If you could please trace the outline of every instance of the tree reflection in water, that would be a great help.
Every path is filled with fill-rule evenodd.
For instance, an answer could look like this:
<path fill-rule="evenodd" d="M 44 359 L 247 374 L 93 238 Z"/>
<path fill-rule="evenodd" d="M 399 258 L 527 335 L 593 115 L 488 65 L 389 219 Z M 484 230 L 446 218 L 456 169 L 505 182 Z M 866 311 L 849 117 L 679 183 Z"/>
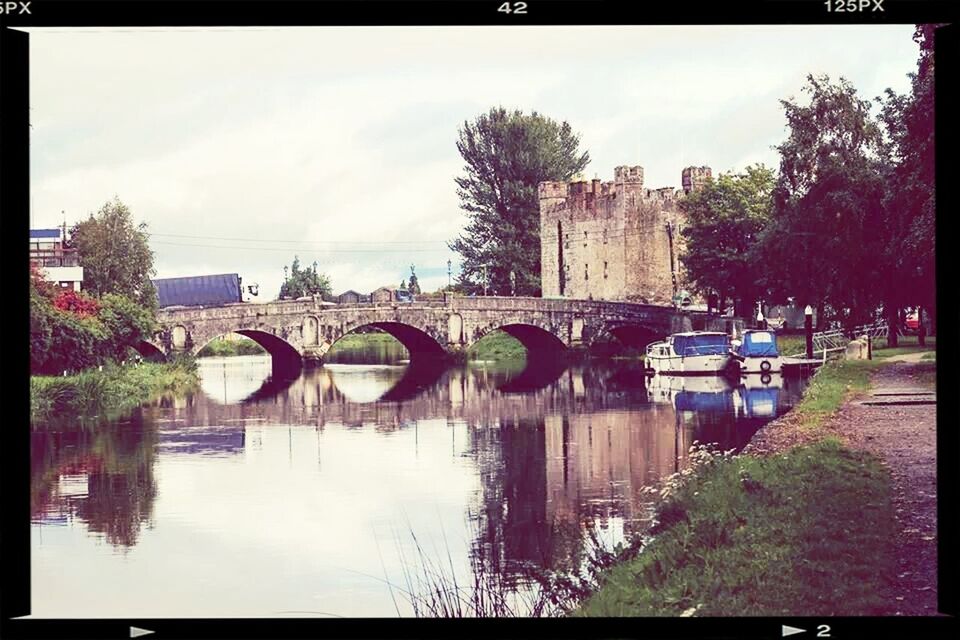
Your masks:
<path fill-rule="evenodd" d="M 135 410 L 128 420 L 101 425 L 91 429 L 55 432 L 34 431 L 31 435 L 31 514 L 34 521 L 58 521 L 74 518 L 86 523 L 89 531 L 103 535 L 107 542 L 118 547 L 130 547 L 136 544 L 143 524 L 151 521 L 157 489 L 153 471 L 156 454 L 157 433 L 155 423 L 145 419 L 142 410 Z"/>

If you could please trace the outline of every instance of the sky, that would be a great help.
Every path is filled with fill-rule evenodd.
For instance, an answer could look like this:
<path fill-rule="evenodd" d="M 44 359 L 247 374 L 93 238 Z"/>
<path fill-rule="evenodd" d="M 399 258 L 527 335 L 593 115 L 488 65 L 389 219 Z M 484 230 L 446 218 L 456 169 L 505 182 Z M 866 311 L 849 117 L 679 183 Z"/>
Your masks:
<path fill-rule="evenodd" d="M 592 159 L 583 176 L 611 181 L 615 165 L 642 165 L 647 188 L 679 187 L 682 167 L 708 165 L 716 175 L 760 162 L 776 169 L 779 160 L 773 148 L 788 136 L 780 99 L 802 98 L 807 73 L 847 77 L 868 100 L 890 87 L 905 93 L 918 56 L 912 25 L 781 26 L 379 27 L 124 30 L 31 28 L 31 228 L 74 224 L 118 196 L 149 229 L 157 278 L 238 272 L 246 284 L 259 283 L 261 302 L 275 298 L 293 255 L 330 276 L 334 294 L 349 289 L 365 292 L 409 278 L 412 264 L 425 292 L 446 285 L 448 259 L 455 279 L 460 258 L 446 246 L 467 224 L 453 183 L 464 167 L 455 145 L 459 127 L 495 105 L 533 111 L 570 124 Z"/>

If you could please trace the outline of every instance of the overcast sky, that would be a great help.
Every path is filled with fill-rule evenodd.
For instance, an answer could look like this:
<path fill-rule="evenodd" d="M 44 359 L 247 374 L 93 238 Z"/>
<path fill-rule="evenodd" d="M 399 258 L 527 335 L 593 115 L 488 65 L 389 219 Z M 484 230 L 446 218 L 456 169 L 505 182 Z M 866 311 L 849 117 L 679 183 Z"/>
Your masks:
<path fill-rule="evenodd" d="M 456 275 L 458 258 L 445 246 L 464 226 L 453 180 L 463 165 L 455 146 L 458 126 L 494 105 L 537 111 L 572 125 L 592 159 L 584 174 L 611 181 L 615 165 L 643 165 L 646 187 L 679 186 L 683 166 L 708 164 L 717 174 L 758 162 L 778 166 L 773 146 L 786 138 L 781 99 L 798 95 L 808 72 L 847 76 L 867 99 L 889 87 L 906 92 L 917 57 L 912 25 L 854 26 L 397 28 L 392 27 L 134 31 L 31 29 L 32 227 L 46 227 L 75 222 L 117 195 L 151 231 L 157 278 L 232 272 L 261 285 L 260 299 L 274 298 L 294 253 L 330 275 L 335 293 L 349 288 L 367 292 L 383 284 L 398 285 L 414 263 L 425 291 L 445 285 L 448 258 Z"/>

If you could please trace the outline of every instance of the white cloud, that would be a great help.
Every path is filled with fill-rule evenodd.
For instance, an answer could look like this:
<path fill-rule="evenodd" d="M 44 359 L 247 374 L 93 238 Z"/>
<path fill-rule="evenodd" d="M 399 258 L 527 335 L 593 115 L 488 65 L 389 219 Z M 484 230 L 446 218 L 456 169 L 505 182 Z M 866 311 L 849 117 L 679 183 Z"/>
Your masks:
<path fill-rule="evenodd" d="M 649 186 L 677 186 L 684 164 L 709 164 L 720 172 L 758 161 L 777 166 L 773 146 L 785 135 L 779 99 L 798 93 L 807 72 L 848 76 L 867 98 L 890 86 L 904 90 L 917 56 L 909 25 L 822 27 L 694 27 L 366 28 L 163 30 L 135 33 L 31 28 L 32 221 L 36 226 L 58 224 L 64 209 L 70 222 L 96 209 L 116 193 L 154 233 L 197 237 L 154 236 L 158 276 L 238 271 L 272 297 L 295 251 L 307 264 L 316 259 L 333 278 L 335 289 L 367 290 L 409 275 L 409 264 L 445 273 L 421 279 L 426 288 L 446 284 L 445 261 L 457 258 L 445 248 L 464 223 L 452 181 L 463 165 L 455 149 L 456 127 L 495 104 L 538 111 L 571 122 L 593 160 L 586 173 L 610 180 L 614 165 L 642 164 Z M 258 242 L 226 241 L 213 238 L 255 238 Z"/>

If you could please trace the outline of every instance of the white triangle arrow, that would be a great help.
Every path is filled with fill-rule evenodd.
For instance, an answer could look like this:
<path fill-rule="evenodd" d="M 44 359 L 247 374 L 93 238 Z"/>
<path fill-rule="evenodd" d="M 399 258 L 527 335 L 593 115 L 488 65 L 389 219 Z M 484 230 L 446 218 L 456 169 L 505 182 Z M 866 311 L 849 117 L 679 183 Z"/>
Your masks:
<path fill-rule="evenodd" d="M 793 635 L 806 632 L 805 629 L 798 628 L 786 625 L 782 625 L 782 637 Z"/>
<path fill-rule="evenodd" d="M 143 629 L 135 627 L 130 627 L 130 637 L 134 638 L 154 633 L 154 631 L 148 630 Z"/>

